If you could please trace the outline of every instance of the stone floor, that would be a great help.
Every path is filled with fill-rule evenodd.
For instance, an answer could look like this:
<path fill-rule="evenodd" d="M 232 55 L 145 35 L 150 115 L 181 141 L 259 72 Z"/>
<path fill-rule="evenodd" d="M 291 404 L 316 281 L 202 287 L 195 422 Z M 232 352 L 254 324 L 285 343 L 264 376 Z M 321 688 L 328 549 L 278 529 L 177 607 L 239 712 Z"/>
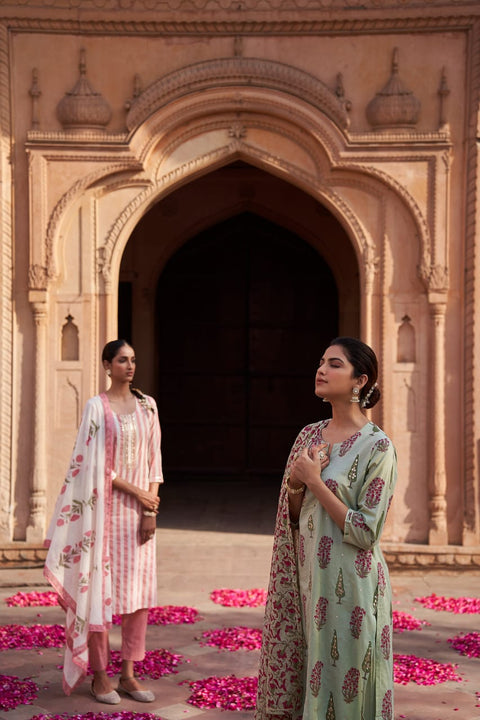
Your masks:
<path fill-rule="evenodd" d="M 252 720 L 253 712 L 227 712 L 219 710 L 201 710 L 188 704 L 189 690 L 181 681 L 217 675 L 256 675 L 259 651 L 231 653 L 200 645 L 197 639 L 205 629 L 239 625 L 261 628 L 264 608 L 225 608 L 210 601 L 210 591 L 220 588 L 246 588 L 266 587 L 271 553 L 274 509 L 269 488 L 251 489 L 250 505 L 245 507 L 233 491 L 230 502 L 221 497 L 213 512 L 211 505 L 212 491 L 199 486 L 195 491 L 177 488 L 177 493 L 165 494 L 157 533 L 158 565 L 158 601 L 160 605 L 185 605 L 197 608 L 203 619 L 192 625 L 149 626 L 146 649 L 163 648 L 179 653 L 189 660 L 179 667 L 179 674 L 144 682 L 156 695 L 156 702 L 143 706 L 126 697 L 116 709 L 155 713 L 165 720 L 194 717 L 204 720 Z M 443 575 L 424 574 L 394 574 L 391 579 L 394 590 L 394 609 L 410 613 L 432 624 L 419 630 L 394 635 L 394 652 L 416 655 L 456 664 L 463 680 L 434 686 L 395 685 L 395 718 L 411 720 L 469 720 L 480 719 L 475 693 L 480 691 L 480 660 L 463 657 L 451 649 L 446 639 L 462 631 L 479 631 L 479 615 L 457 615 L 425 609 L 413 600 L 417 595 L 480 596 L 479 577 L 470 573 Z M 25 651 L 11 650 L 0 652 L 0 673 L 32 678 L 41 688 L 36 705 L 22 706 L 8 712 L 0 711 L 0 720 L 28 720 L 40 712 L 57 713 L 114 712 L 114 708 L 97 703 L 90 695 L 87 681 L 70 697 L 64 697 L 61 686 L 61 673 L 57 666 L 62 663 L 62 653 L 57 648 Z M 8 608 L 3 600 L 19 590 L 47 590 L 40 568 L 25 569 L 0 569 L 0 624 L 62 623 L 62 612 L 58 607 Z M 111 634 L 113 650 L 119 645 L 119 629 L 114 627 Z"/>

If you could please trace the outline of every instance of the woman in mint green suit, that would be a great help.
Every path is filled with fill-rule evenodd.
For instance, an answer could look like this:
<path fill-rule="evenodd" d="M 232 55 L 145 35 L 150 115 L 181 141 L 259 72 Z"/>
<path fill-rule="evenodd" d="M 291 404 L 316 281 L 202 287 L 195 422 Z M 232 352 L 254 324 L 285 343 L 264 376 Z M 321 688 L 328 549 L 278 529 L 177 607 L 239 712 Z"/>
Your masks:
<path fill-rule="evenodd" d="M 288 460 L 281 491 L 276 524 L 269 590 L 266 608 L 255 720 L 393 720 L 393 672 L 391 591 L 386 564 L 379 543 L 396 482 L 396 454 L 392 442 L 380 428 L 366 418 L 364 410 L 376 404 L 380 397 L 377 381 L 377 360 L 371 348 L 355 338 L 336 338 L 325 351 L 315 376 L 315 394 L 332 405 L 332 418 L 306 426 L 297 437 Z"/>

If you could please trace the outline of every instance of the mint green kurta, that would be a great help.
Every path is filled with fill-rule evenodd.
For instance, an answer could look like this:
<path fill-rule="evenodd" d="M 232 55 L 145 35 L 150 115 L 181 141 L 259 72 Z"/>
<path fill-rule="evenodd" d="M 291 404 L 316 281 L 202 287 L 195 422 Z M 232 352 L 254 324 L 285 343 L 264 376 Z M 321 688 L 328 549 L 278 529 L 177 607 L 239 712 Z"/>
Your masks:
<path fill-rule="evenodd" d="M 378 427 L 369 421 L 361 430 L 342 443 L 334 444 L 330 450 L 330 463 L 322 474 L 326 485 L 349 508 L 343 534 L 314 496 L 307 488 L 300 515 L 297 562 L 303 626 L 306 645 L 304 719 L 347 720 L 388 720 L 393 717 L 393 677 L 391 593 L 387 568 L 378 543 L 391 500 L 396 477 L 396 455 L 392 443 Z M 318 424 L 314 433 L 320 435 L 327 422 Z"/>
<path fill-rule="evenodd" d="M 299 520 L 299 529 L 293 532 L 290 524 L 286 486 L 292 464 L 302 450 L 322 442 L 322 432 L 329 420 L 307 426 L 299 433 L 288 459 L 279 500 L 259 670 L 259 682 L 255 720 L 393 720 L 393 675 L 391 591 L 386 564 L 378 543 L 390 504 L 396 479 L 396 455 L 394 447 L 384 432 L 370 422 L 348 439 L 330 447 L 330 463 L 322 473 L 325 483 L 348 508 L 344 531 L 340 530 L 310 491 L 306 489 Z"/>

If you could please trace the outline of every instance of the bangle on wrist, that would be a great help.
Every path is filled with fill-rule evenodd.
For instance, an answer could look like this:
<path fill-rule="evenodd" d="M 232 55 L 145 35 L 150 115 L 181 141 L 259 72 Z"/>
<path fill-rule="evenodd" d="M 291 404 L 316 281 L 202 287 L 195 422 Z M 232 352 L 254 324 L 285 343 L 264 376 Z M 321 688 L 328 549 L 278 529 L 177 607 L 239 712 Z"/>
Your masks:
<path fill-rule="evenodd" d="M 292 488 L 289 483 L 289 479 L 287 479 L 286 482 L 286 486 L 288 494 L 292 495 L 296 495 L 304 492 L 306 487 L 307 486 L 303 485 L 298 488 Z"/>
<path fill-rule="evenodd" d="M 152 511 L 144 510 L 142 514 L 146 517 L 155 517 L 157 513 L 154 511 Z"/>

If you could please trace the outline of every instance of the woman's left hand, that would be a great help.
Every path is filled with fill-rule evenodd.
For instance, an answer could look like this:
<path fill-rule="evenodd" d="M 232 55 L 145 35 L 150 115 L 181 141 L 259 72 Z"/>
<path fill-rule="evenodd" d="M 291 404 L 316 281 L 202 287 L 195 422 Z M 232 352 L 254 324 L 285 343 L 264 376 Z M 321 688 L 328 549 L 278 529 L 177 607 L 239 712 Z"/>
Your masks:
<path fill-rule="evenodd" d="M 317 482 L 321 477 L 321 473 L 329 465 L 329 457 L 328 453 L 329 445 L 326 443 L 322 443 L 303 450 L 293 464 L 290 472 L 290 476 L 293 481 L 297 483 L 302 483 L 308 486 Z"/>
<path fill-rule="evenodd" d="M 156 526 L 156 516 L 148 516 L 142 515 L 140 526 L 140 537 L 141 545 L 153 538 L 155 534 Z"/>

